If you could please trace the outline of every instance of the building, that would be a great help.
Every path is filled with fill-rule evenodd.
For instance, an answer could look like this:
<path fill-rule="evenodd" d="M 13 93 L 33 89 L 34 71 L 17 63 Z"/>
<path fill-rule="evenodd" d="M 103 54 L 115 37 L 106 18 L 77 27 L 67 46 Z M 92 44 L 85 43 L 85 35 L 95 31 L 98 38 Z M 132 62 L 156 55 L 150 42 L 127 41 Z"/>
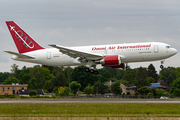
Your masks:
<path fill-rule="evenodd" d="M 150 87 L 149 85 L 148 87 L 152 89 L 158 89 L 156 88 L 161 89 L 162 89 L 168 92 L 169 92 L 171 88 L 170 87 L 170 86 L 166 84 L 163 80 L 158 80 L 158 82 L 156 83 L 151 83 Z"/>
<path fill-rule="evenodd" d="M 106 86 L 111 87 L 112 83 L 113 84 L 117 82 L 113 82 L 110 80 L 111 81 L 106 83 L 103 85 L 108 85 Z"/>
<path fill-rule="evenodd" d="M 131 86 L 129 87 L 122 84 L 120 84 L 120 88 L 122 89 L 122 94 L 125 93 L 123 94 L 127 94 L 127 92 L 130 92 L 131 95 L 134 95 L 135 93 L 136 86 Z"/>
<path fill-rule="evenodd" d="M 0 95 L 11 95 L 16 94 L 19 89 L 27 89 L 27 86 L 29 85 L 23 84 L 15 83 L 17 84 L 13 83 L 10 85 L 5 85 L 1 84 L 0 87 Z"/>
<path fill-rule="evenodd" d="M 20 96 L 29 96 L 29 91 L 33 90 L 37 92 L 37 95 L 43 96 L 44 94 L 44 93 L 43 89 L 20 89 L 17 91 L 17 95 Z"/>
<path fill-rule="evenodd" d="M 36 94 L 40 96 L 44 96 L 53 97 L 51 96 L 55 95 L 57 94 L 49 93 L 44 93 L 43 89 L 20 89 L 17 91 L 17 95 L 20 96 L 29 96 L 29 92 L 32 90 L 36 91 L 38 93 Z"/>

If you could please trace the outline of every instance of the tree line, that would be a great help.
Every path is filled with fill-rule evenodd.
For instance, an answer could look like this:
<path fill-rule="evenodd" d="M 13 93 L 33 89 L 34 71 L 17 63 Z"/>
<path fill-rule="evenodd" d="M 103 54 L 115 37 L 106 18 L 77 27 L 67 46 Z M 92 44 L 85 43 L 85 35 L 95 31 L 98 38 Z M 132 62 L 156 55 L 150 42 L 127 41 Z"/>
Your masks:
<path fill-rule="evenodd" d="M 136 90 L 136 94 L 147 95 L 147 94 L 152 95 L 157 95 L 158 92 L 150 90 L 144 86 L 148 86 L 152 83 L 156 83 L 159 80 L 165 80 L 163 81 L 171 87 L 170 93 L 175 95 L 180 96 L 180 67 L 175 68 L 173 67 L 168 67 L 161 70 L 159 75 L 152 64 L 149 65 L 148 68 L 142 67 L 132 69 L 130 66 L 126 66 L 126 69 L 113 69 L 110 67 L 104 67 L 98 70 L 99 74 L 98 75 L 87 72 L 84 70 L 88 67 L 84 66 L 79 66 L 74 68 L 68 67 L 62 67 L 41 65 L 36 65 L 32 67 L 27 68 L 26 66 L 20 69 L 15 63 L 11 67 L 11 72 L 0 72 L 0 81 L 4 84 L 10 84 L 15 83 L 28 84 L 28 89 L 42 89 L 46 92 L 53 92 L 57 94 L 66 95 L 76 94 L 77 91 L 81 91 L 87 94 L 101 94 L 113 92 L 115 94 L 121 94 L 122 90 L 119 87 L 121 83 L 127 86 L 137 86 Z M 116 83 L 109 88 L 105 83 L 111 81 Z M 167 94 L 164 90 L 162 94 Z"/>

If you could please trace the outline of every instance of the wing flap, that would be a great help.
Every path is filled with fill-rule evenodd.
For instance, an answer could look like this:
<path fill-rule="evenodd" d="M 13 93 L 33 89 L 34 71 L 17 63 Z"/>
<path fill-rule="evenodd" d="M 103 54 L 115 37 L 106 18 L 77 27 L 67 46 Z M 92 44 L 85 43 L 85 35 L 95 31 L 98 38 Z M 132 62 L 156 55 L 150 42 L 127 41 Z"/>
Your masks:
<path fill-rule="evenodd" d="M 95 60 L 100 59 L 104 56 L 99 54 L 94 54 L 93 52 L 93 54 L 88 52 L 77 50 L 70 48 L 66 47 L 53 44 L 49 44 L 49 46 L 59 49 L 60 53 L 61 51 L 62 53 L 74 58 L 81 57 L 81 58 L 85 58 L 91 60 Z"/>
<path fill-rule="evenodd" d="M 20 58 L 26 58 L 31 59 L 35 59 L 35 57 L 30 56 L 22 54 L 21 54 L 14 52 L 8 51 L 4 51 L 4 52 L 14 55 L 18 56 Z"/>

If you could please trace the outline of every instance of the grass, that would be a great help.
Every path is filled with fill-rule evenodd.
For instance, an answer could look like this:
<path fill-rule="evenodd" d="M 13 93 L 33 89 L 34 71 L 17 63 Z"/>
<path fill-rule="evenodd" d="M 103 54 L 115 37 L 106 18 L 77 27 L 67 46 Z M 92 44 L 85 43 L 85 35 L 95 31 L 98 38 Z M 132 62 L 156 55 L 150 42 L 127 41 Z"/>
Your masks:
<path fill-rule="evenodd" d="M 0 100 L 64 100 L 62 101 L 67 100 L 72 100 L 70 101 L 80 100 L 89 100 L 87 101 L 92 100 L 108 100 L 106 101 L 110 100 L 112 101 L 113 100 L 130 100 L 134 101 L 135 100 L 139 100 L 137 101 L 141 100 L 143 101 L 143 100 L 147 101 L 148 100 L 153 101 L 157 101 L 157 100 L 161 101 L 163 100 L 158 99 L 160 98 L 152 99 L 144 99 L 136 98 L 138 99 L 130 98 L 0 98 Z M 175 101 L 180 100 L 180 98 L 175 98 L 177 99 L 174 98 L 170 98 L 172 99 L 167 99 L 168 100 L 170 100 Z M 162 101 L 165 101 L 166 101 L 166 98 L 165 100 Z"/>
<path fill-rule="evenodd" d="M 143 117 L 147 116 L 147 111 L 149 114 L 149 116 L 164 117 L 180 117 L 180 104 L 176 104 L 152 103 L 101 103 L 2 103 L 4 104 L 0 104 L 0 116 L 3 117 L 32 117 L 121 117 L 125 116 L 136 117 Z"/>
<path fill-rule="evenodd" d="M 179 120 L 179 118 L 177 117 L 0 117 L 0 119 L 7 120 Z"/>

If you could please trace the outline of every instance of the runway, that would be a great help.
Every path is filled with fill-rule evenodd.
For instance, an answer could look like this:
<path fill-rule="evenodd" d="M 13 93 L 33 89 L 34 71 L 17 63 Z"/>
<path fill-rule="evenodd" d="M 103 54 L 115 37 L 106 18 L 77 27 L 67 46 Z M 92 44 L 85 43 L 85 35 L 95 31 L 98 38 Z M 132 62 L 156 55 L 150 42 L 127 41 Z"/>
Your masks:
<path fill-rule="evenodd" d="M 178 101 L 174 100 L 0 100 L 0 103 L 180 103 L 180 101 L 176 100 Z"/>

